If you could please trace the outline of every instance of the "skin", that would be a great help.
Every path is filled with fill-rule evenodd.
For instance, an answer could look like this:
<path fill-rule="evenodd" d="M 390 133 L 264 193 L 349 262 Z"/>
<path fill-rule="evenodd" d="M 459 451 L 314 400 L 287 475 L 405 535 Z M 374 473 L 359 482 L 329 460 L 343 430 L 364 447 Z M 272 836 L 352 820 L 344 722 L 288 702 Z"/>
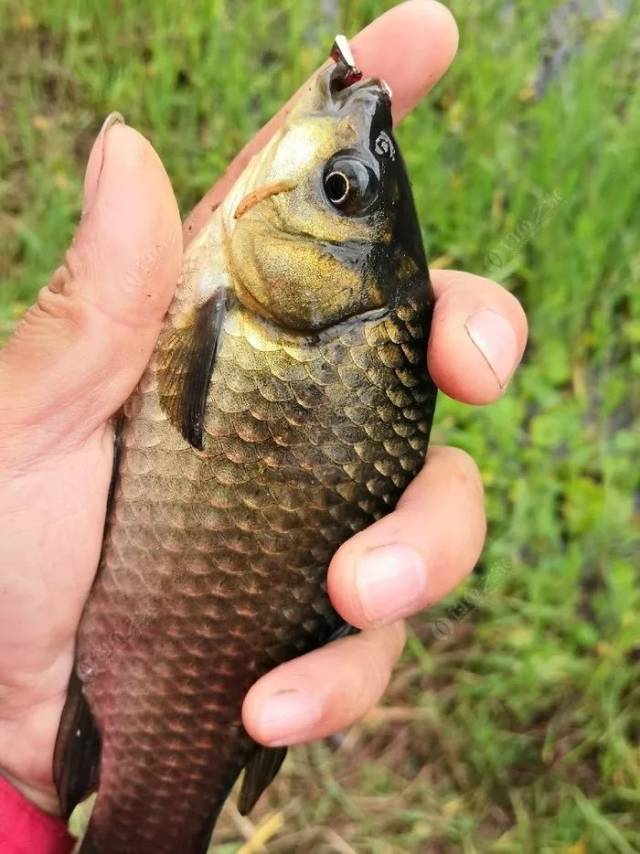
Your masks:
<path fill-rule="evenodd" d="M 55 812 L 58 807 L 51 777 L 51 756 L 72 663 L 76 627 L 98 563 L 112 462 L 113 432 L 109 419 L 131 393 L 151 354 L 180 269 L 183 235 L 176 201 L 167 174 L 149 142 L 129 126 L 111 123 L 97 138 L 86 169 L 84 213 L 66 258 L 0 355 L 0 771 L 43 809 Z M 477 467 L 467 454 L 455 448 L 436 447 L 394 512 L 350 540 L 338 550 L 329 569 L 329 590 L 334 606 L 345 619 L 365 631 L 278 667 L 253 686 L 244 702 L 244 723 L 251 736 L 266 744 L 296 743 L 331 734 L 356 721 L 379 700 L 404 643 L 403 619 L 445 597 L 473 568 L 486 536 L 482 487 Z M 489 404 L 501 396 L 521 357 L 526 341 L 526 318 L 517 301 L 494 282 L 465 272 L 433 271 L 437 299 L 428 356 L 430 372 L 443 393 L 471 404 Z M 435 85 L 455 56 L 458 38 L 455 22 L 445 7 L 431 0 L 411 0 L 383 15 L 352 40 L 353 53 L 366 74 L 383 77 L 392 87 L 397 122 Z M 281 112 L 263 128 L 191 214 L 184 226 L 185 243 L 198 232 L 254 151 L 264 144 L 283 117 Z M 394 582 L 377 611 L 363 607 L 358 568 L 370 552 L 393 570 Z"/>

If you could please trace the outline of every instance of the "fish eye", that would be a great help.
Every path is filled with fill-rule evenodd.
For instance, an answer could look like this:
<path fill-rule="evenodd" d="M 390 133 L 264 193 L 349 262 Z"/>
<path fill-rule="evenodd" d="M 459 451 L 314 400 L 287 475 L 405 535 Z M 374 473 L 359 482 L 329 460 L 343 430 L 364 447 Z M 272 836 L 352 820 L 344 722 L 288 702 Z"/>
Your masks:
<path fill-rule="evenodd" d="M 361 160 L 355 157 L 347 157 L 343 155 L 332 159 L 326 166 L 323 181 L 324 192 L 331 205 L 344 214 L 353 216 L 363 214 L 377 198 L 379 184 L 378 179 L 372 169 Z"/>

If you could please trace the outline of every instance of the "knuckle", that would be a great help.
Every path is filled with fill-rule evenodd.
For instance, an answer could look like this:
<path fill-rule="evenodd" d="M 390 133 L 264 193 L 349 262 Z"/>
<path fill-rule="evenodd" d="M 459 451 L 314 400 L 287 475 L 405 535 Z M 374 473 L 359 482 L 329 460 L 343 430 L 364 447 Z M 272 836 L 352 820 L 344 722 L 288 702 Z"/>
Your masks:
<path fill-rule="evenodd" d="M 450 476 L 456 479 L 457 483 L 466 493 L 468 498 L 467 524 L 473 535 L 473 540 L 483 542 L 486 531 L 486 518 L 484 504 L 484 487 L 480 471 L 473 457 L 467 452 L 459 448 L 449 447 L 449 458 Z"/>
<path fill-rule="evenodd" d="M 364 646 L 364 660 L 359 668 L 359 677 L 362 682 L 363 689 L 379 697 L 385 690 L 390 678 L 392 668 L 403 650 L 406 637 L 405 621 L 399 620 L 389 625 L 376 629 L 367 630 L 361 633 L 360 638 Z"/>
<path fill-rule="evenodd" d="M 377 677 L 376 672 L 378 668 L 375 658 L 371 656 L 365 661 L 359 656 L 355 656 L 342 675 L 340 683 L 333 683 L 333 689 L 328 693 L 332 698 L 332 705 L 339 710 L 342 716 L 347 711 L 350 720 L 355 720 L 365 713 L 374 700 L 376 695 Z"/>
<path fill-rule="evenodd" d="M 511 324 L 518 338 L 526 341 L 528 330 L 528 320 L 524 309 L 518 298 L 503 286 L 490 280 L 486 280 L 491 286 L 496 293 L 495 297 L 492 301 L 495 306 L 497 311 Z"/>
<path fill-rule="evenodd" d="M 86 265 L 86 260 L 82 250 L 78 232 L 76 232 L 66 252 L 62 263 L 54 272 L 48 284 L 43 290 L 58 294 L 72 295 L 77 289 L 78 284 L 83 278 L 83 271 Z M 79 231 L 83 230 L 81 225 Z"/>
<path fill-rule="evenodd" d="M 38 321 L 39 315 L 69 326 L 79 332 L 86 328 L 87 318 L 87 313 L 81 300 L 73 298 L 69 292 L 69 278 L 64 283 L 60 289 L 54 289 L 49 285 L 42 288 L 39 292 L 36 304 L 31 311 L 31 319 Z M 60 278 L 55 284 L 60 285 Z"/>
<path fill-rule="evenodd" d="M 457 447 L 450 447 L 450 457 L 452 466 L 460 476 L 467 480 L 475 482 L 479 484 L 481 483 L 480 473 L 477 465 L 471 454 L 465 450 Z"/>
<path fill-rule="evenodd" d="M 509 315 L 515 320 L 517 326 L 526 333 L 528 324 L 526 313 L 520 301 L 510 292 L 503 289 L 504 297 L 510 309 Z"/>
<path fill-rule="evenodd" d="M 465 488 L 471 488 L 482 496 L 484 492 L 481 475 L 476 462 L 470 453 L 463 449 L 453 446 L 434 446 L 428 453 L 428 462 L 438 464 L 446 467 L 449 480 Z"/>
<path fill-rule="evenodd" d="M 351 684 L 357 685 L 357 695 L 367 707 L 380 698 L 386 689 L 390 679 L 391 671 L 391 663 L 387 660 L 387 656 L 375 647 L 365 667 L 359 668 L 358 675 Z"/>
<path fill-rule="evenodd" d="M 389 637 L 389 642 L 390 668 L 395 662 L 401 655 L 406 642 L 406 625 L 404 620 L 398 620 L 387 627 Z"/>
<path fill-rule="evenodd" d="M 441 532 L 437 536 L 438 545 L 436 552 L 441 558 L 442 571 L 448 572 L 457 567 L 456 574 L 466 574 L 473 568 L 482 549 L 486 535 L 487 523 L 485 511 L 484 490 L 480 472 L 474 458 L 467 452 L 457 447 L 437 447 L 430 452 L 429 464 L 441 466 L 440 481 L 447 493 L 445 501 L 451 512 L 456 512 L 459 518 L 464 519 L 464 528 L 459 536 L 453 537 Z M 449 532 L 451 527 L 446 526 L 441 530 Z"/>

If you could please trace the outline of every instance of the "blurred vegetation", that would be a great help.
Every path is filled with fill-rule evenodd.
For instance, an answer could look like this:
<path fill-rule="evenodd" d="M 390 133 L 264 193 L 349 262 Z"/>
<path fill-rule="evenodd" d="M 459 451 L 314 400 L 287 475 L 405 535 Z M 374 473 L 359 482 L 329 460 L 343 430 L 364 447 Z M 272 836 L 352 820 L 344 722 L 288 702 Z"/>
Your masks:
<path fill-rule="evenodd" d="M 408 649 L 382 707 L 347 734 L 338 752 L 322 744 L 295 751 L 283 774 L 248 822 L 229 809 L 219 829 L 217 851 L 232 852 L 254 835 L 243 851 L 282 852 L 550 852 L 640 852 L 640 501 L 638 487 L 640 388 L 640 12 L 635 2 L 488 0 L 478 3 L 451 1 L 461 28 L 461 50 L 452 70 L 399 130 L 413 182 L 427 246 L 434 263 L 482 272 L 504 282 L 526 305 L 532 337 L 523 368 L 501 404 L 476 410 L 442 399 L 435 438 L 467 448 L 479 461 L 486 483 L 491 532 L 484 557 L 469 585 L 414 623 Z M 0 0 L 0 246 L 0 336 L 6 335 L 60 259 L 79 216 L 83 165 L 104 115 L 115 108 L 151 139 L 165 161 L 185 214 L 234 153 L 325 56 L 336 30 L 352 33 L 391 4 L 375 0 L 343 2 L 300 0 L 195 0 L 182 4 L 161 0 L 50 0 L 46 3 Z"/>

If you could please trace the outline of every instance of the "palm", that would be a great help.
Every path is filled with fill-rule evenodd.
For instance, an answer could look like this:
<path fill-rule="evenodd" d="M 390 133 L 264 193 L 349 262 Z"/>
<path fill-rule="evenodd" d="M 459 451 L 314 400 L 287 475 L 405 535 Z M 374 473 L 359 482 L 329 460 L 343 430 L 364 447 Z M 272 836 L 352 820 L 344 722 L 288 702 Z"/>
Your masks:
<path fill-rule="evenodd" d="M 45 788 L 51 787 L 51 754 L 72 661 L 75 629 L 96 568 L 100 547 L 112 456 L 112 444 L 109 428 L 95 432 L 84 447 L 6 484 L 0 502 L 2 566 L 12 568 L 4 573 L 2 595 L 0 599 L 0 685 L 4 686 L 11 720 L 29 735 L 25 743 L 12 739 L 11 728 L 0 731 L 0 746 L 4 766 L 11 776 L 31 779 L 34 785 Z"/>
<path fill-rule="evenodd" d="M 108 145 L 121 150 L 114 153 L 115 170 L 103 165 L 105 141 L 101 133 L 91 154 L 85 187 L 100 166 L 98 194 L 85 203 L 89 206 L 65 261 L 0 354 L 0 707 L 0 769 L 17 782 L 42 805 L 55 811 L 57 805 L 52 778 L 52 754 L 73 660 L 76 628 L 99 561 L 113 457 L 113 429 L 109 420 L 131 393 L 149 358 L 178 277 L 182 250 L 181 226 L 174 194 L 158 157 L 141 135 L 121 124 L 109 130 Z M 145 276 L 135 275 L 144 266 Z"/>

